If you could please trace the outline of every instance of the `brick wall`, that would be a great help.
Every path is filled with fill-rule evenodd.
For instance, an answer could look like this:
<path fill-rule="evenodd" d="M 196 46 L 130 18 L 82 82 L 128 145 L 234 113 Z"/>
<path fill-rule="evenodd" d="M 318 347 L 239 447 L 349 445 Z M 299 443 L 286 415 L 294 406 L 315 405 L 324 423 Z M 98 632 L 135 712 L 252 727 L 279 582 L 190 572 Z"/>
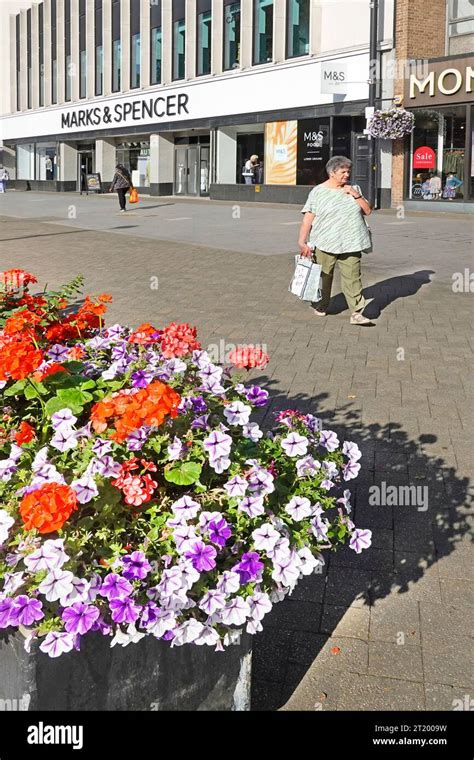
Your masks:
<path fill-rule="evenodd" d="M 403 61 L 411 59 L 422 59 L 440 57 L 446 54 L 445 45 L 446 23 L 446 0 L 396 0 L 396 55 L 397 61 Z M 392 155 L 392 206 L 396 207 L 404 199 L 405 175 L 405 154 L 408 143 L 404 140 L 397 140 L 393 142 Z M 401 76 L 395 81 L 394 96 L 404 96 L 405 78 Z M 397 71 L 401 74 L 404 70 L 401 66 Z"/>

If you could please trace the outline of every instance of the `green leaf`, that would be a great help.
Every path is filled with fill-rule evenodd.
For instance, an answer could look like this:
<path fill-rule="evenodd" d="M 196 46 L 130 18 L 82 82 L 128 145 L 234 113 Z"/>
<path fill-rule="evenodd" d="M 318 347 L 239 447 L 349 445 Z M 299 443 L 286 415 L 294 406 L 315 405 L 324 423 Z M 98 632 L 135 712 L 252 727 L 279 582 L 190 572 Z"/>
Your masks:
<path fill-rule="evenodd" d="M 47 402 L 45 407 L 47 415 L 50 417 L 55 413 L 65 408 L 69 408 L 74 414 L 79 414 L 83 411 L 83 406 L 72 403 L 57 395 L 55 396 Z"/>
<path fill-rule="evenodd" d="M 20 380 L 15 383 L 10 387 L 6 389 L 3 393 L 3 395 L 8 397 L 17 395 L 23 392 L 26 384 L 26 380 Z"/>
<path fill-rule="evenodd" d="M 165 468 L 165 479 L 169 482 L 182 486 L 190 485 L 197 482 L 200 476 L 202 469 L 202 465 L 195 462 L 187 462 L 176 465 L 167 465 Z"/>
<path fill-rule="evenodd" d="M 79 389 L 75 388 L 59 389 L 57 395 L 66 402 L 66 406 L 72 405 L 82 408 L 86 403 L 93 400 L 93 395 L 87 391 L 83 391 Z"/>
<path fill-rule="evenodd" d="M 48 391 L 42 383 L 37 383 L 32 381 L 33 384 L 28 383 L 25 387 L 24 392 L 25 399 L 29 400 L 34 398 L 38 398 L 40 395 L 44 395 Z"/>

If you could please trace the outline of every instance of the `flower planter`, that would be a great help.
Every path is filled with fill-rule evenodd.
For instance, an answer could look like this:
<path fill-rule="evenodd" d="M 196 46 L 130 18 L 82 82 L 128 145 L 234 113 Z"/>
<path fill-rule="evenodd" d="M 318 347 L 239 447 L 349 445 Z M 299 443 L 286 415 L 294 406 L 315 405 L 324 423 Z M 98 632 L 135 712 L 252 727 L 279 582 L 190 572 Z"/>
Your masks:
<path fill-rule="evenodd" d="M 80 652 L 75 651 L 54 660 L 38 650 L 37 645 L 33 645 L 30 653 L 25 651 L 23 635 L 4 635 L 0 642 L 0 709 L 17 710 L 75 710 L 82 711 L 113 710 L 156 711 L 171 710 L 192 711 L 235 710 L 244 711 L 250 709 L 250 685 L 251 637 L 244 634 L 239 645 L 230 646 L 223 652 L 215 652 L 208 647 L 190 646 L 171 648 L 168 643 L 149 637 L 125 648 L 118 646 L 111 648 L 105 637 L 95 633 L 83 639 Z"/>

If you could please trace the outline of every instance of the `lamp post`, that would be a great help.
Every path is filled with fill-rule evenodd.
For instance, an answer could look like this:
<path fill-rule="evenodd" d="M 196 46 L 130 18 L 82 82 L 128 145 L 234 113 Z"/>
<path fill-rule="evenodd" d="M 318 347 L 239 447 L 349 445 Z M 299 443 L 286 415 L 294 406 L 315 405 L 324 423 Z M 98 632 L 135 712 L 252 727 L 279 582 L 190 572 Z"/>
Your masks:
<path fill-rule="evenodd" d="M 369 108 L 375 108 L 377 92 L 378 48 L 378 18 L 379 0 L 370 0 L 370 41 L 369 68 L 370 72 L 369 85 Z M 374 207 L 376 199 L 376 143 L 375 138 L 369 136 L 369 165 L 368 192 L 370 204 Z"/>

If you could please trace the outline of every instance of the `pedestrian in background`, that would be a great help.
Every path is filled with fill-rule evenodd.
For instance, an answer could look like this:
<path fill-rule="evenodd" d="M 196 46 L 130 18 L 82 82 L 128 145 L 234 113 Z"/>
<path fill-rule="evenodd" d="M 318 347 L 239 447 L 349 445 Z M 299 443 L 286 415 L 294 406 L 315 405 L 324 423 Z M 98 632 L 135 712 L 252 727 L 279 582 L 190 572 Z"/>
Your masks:
<path fill-rule="evenodd" d="M 3 192 L 6 192 L 7 188 L 7 183 L 9 182 L 10 178 L 8 170 L 4 168 L 1 175 L 0 176 L 0 180 L 2 183 L 3 188 Z"/>
<path fill-rule="evenodd" d="M 322 268 L 322 300 L 313 306 L 314 312 L 317 316 L 325 317 L 329 308 L 335 263 L 339 266 L 342 289 L 351 310 L 350 323 L 356 325 L 371 325 L 372 321 L 362 314 L 368 303 L 362 294 L 361 267 L 362 253 L 371 249 L 371 238 L 369 229 L 365 219 L 372 211 L 359 186 L 349 184 L 352 163 L 346 156 L 335 156 L 328 161 L 326 168 L 329 179 L 312 190 L 302 211 L 304 218 L 300 231 L 299 244 L 302 256 L 312 257 L 315 248 L 317 262 Z"/>
<path fill-rule="evenodd" d="M 111 186 L 110 185 L 109 192 L 116 191 L 118 196 L 120 212 L 126 212 L 126 194 L 128 190 L 132 189 L 133 186 L 130 174 L 123 164 L 117 164 Z"/>
<path fill-rule="evenodd" d="M 259 157 L 254 154 L 245 163 L 243 168 L 242 175 L 244 178 L 245 184 L 250 185 L 255 184 L 255 176 L 256 170 L 258 163 Z"/>

